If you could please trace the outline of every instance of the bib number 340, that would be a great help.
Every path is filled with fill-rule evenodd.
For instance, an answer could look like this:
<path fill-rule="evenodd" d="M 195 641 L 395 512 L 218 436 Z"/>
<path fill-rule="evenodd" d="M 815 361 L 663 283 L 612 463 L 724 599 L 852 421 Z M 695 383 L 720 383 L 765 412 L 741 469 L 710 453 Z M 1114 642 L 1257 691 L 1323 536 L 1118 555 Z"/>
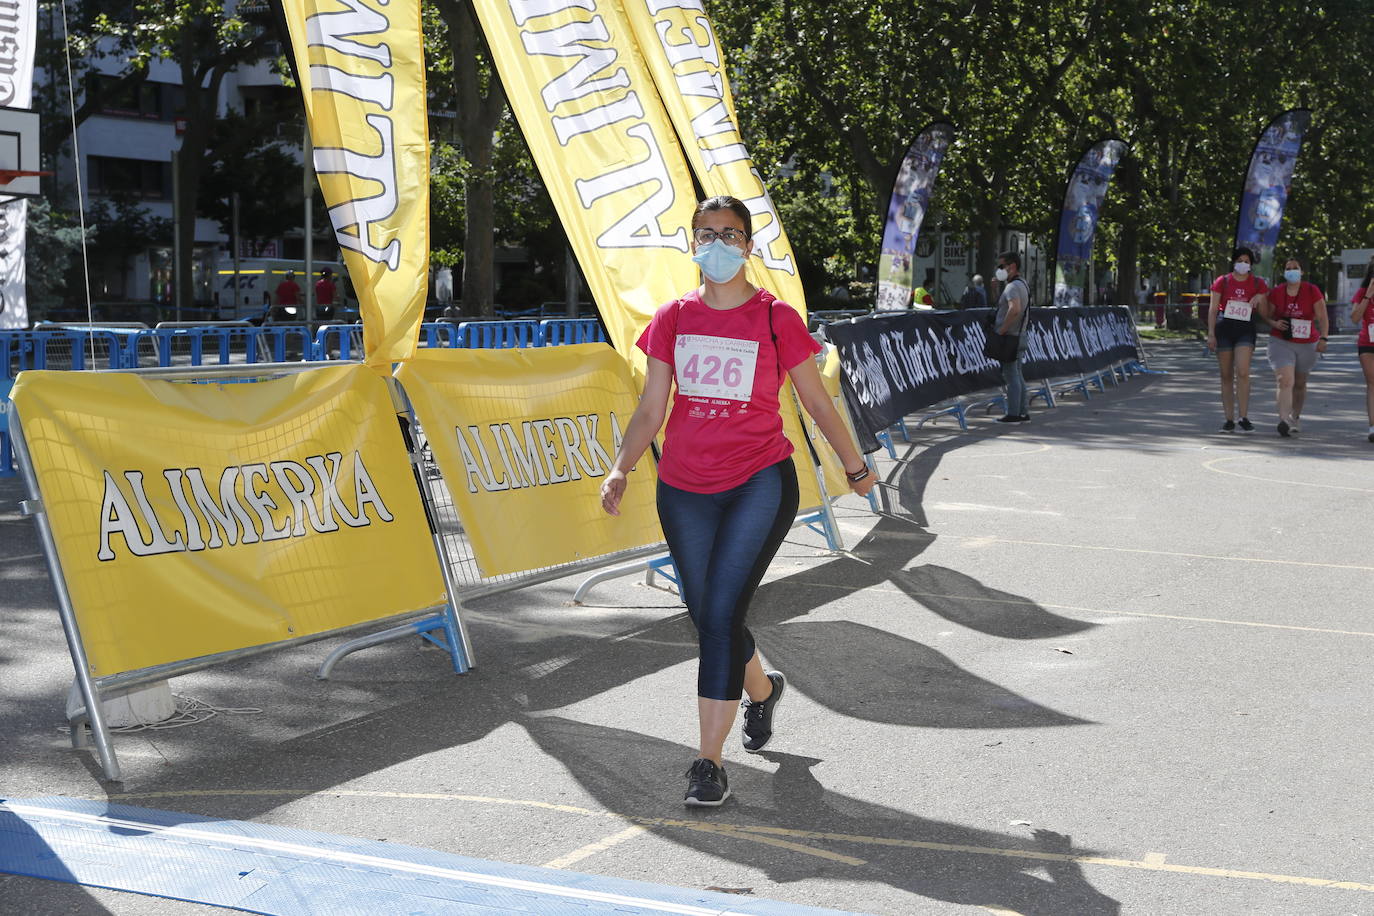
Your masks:
<path fill-rule="evenodd" d="M 744 401 L 751 400 L 759 342 L 701 335 L 678 335 L 675 357 L 678 390 L 681 395 Z"/>

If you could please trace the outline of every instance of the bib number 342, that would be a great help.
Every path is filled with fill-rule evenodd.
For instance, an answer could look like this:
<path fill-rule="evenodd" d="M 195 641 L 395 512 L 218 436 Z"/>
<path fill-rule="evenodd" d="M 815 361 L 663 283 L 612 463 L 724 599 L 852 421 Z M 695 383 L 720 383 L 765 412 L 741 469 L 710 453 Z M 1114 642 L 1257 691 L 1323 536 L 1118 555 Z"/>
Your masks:
<path fill-rule="evenodd" d="M 759 343 L 755 341 L 722 338 L 705 335 L 678 335 L 675 356 L 677 386 L 680 395 L 746 401 L 751 400 Z"/>

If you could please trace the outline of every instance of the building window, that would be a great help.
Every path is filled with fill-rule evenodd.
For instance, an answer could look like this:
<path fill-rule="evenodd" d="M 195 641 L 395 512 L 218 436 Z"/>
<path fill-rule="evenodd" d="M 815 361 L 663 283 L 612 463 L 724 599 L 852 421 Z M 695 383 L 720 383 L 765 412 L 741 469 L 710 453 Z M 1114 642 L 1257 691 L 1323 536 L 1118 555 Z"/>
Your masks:
<path fill-rule="evenodd" d="M 91 155 L 88 159 L 88 183 L 91 194 L 108 195 L 125 195 L 145 199 L 166 199 L 170 197 L 170 163 L 155 161 Z"/>

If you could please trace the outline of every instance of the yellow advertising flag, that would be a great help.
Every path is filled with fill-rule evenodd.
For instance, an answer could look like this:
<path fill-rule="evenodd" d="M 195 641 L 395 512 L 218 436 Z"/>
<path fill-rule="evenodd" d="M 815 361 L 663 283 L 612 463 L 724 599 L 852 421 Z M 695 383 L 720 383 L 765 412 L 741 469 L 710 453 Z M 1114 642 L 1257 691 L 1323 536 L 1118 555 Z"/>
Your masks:
<path fill-rule="evenodd" d="M 637 52 L 634 38 L 615 0 L 473 0 L 509 101 L 564 226 L 615 348 L 637 366 L 644 360 L 633 345 L 655 310 L 698 284 L 697 267 L 689 260 L 688 229 L 696 201 L 691 177 L 653 81 Z"/>
<path fill-rule="evenodd" d="M 94 676 L 102 676 L 325 632 L 441 604 L 445 594 L 440 569 L 386 380 L 360 365 L 316 369 L 262 382 L 184 383 L 128 375 L 33 370 L 20 374 L 12 394 Z"/>
<path fill-rule="evenodd" d="M 421 350 L 395 373 L 410 398 L 442 473 L 484 576 L 491 576 L 553 566 L 663 541 L 655 507 L 656 477 L 647 455 L 631 476 L 618 518 L 606 515 L 600 505 L 599 488 L 613 461 L 636 402 L 628 365 L 615 351 L 602 344 L 511 350 Z"/>
<path fill-rule="evenodd" d="M 743 142 L 729 86 L 724 57 L 701 0 L 622 0 L 625 13 L 693 172 L 708 196 L 729 195 L 743 200 L 753 216 L 754 257 L 748 267 L 753 282 L 768 289 L 806 318 L 805 295 L 791 248 L 777 211 Z"/>
<path fill-rule="evenodd" d="M 622 0 L 625 14 L 697 180 L 708 196 L 729 195 L 743 200 L 752 214 L 754 250 L 748 266 L 750 279 L 796 309 L 805 321 L 807 313 L 805 295 L 792 250 L 778 213 L 747 150 L 738 125 L 723 54 L 701 0 Z M 815 481 L 815 462 L 801 431 L 810 430 L 829 493 L 838 494 L 848 491 L 841 464 L 807 417 L 803 425 L 789 382 L 781 400 L 785 432 L 794 445 L 803 509 L 819 506 L 823 500 Z"/>
<path fill-rule="evenodd" d="M 300 78 L 312 142 L 314 164 L 339 245 L 359 299 L 364 328 L 365 363 L 381 367 L 414 354 L 427 293 L 429 249 L 429 152 L 420 3 L 416 0 L 282 0 Z"/>

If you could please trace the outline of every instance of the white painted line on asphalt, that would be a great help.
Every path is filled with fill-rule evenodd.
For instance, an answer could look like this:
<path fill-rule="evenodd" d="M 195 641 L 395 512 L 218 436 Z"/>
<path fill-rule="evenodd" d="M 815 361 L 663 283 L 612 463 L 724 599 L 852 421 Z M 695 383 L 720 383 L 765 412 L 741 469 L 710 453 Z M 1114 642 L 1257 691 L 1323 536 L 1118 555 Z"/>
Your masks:
<path fill-rule="evenodd" d="M 1172 864 L 1160 860 L 1158 852 L 1137 860 L 1026 849 L 1013 849 L 806 830 L 759 825 L 719 823 L 643 817 L 602 810 L 601 811 L 539 801 L 436 793 L 407 793 L 377 790 L 328 789 L 324 791 L 297 789 L 219 789 L 116 794 L 97 800 L 128 801 L 161 798 L 218 797 L 287 797 L 295 799 L 315 796 L 458 801 L 528 807 L 616 819 L 649 827 L 682 828 L 759 841 L 771 841 L 774 845 L 862 865 L 865 861 L 783 841 L 782 837 L 800 840 L 825 841 L 892 848 L 902 848 L 1011 858 L 1040 862 L 1065 862 L 1145 871 L 1251 880 L 1374 893 L 1374 884 L 1274 873 Z"/>
<path fill-rule="evenodd" d="M 900 594 L 912 597 L 989 603 L 1114 616 L 1126 616 L 1172 620 L 1339 635 L 1374 637 L 1374 631 L 1356 631 L 1219 618 L 1164 614 L 1127 610 L 1118 608 L 1108 609 L 1093 608 L 1022 599 L 1007 599 L 968 595 L 958 595 L 917 591 L 883 586 L 872 586 L 854 587 L 824 583 L 809 582 L 807 588 L 822 588 L 853 593 L 874 591 L 891 594 Z"/>
<path fill-rule="evenodd" d="M 989 542 L 1079 550 L 1114 552 L 1221 561 L 1333 569 L 1341 569 L 1374 572 L 1374 567 L 1349 564 L 1335 564 L 1287 559 L 1217 555 L 1150 549 L 1064 543 L 1005 538 L 985 535 L 963 535 L 932 531 L 924 533 L 932 539 L 947 538 L 957 540 L 985 540 Z"/>
<path fill-rule="evenodd" d="M 542 867 L 559 869 L 568 867 L 593 855 L 638 836 L 648 831 L 647 827 L 640 825 L 634 825 L 593 843 L 588 844 L 563 856 L 545 863 Z"/>
<path fill-rule="evenodd" d="M 1318 483 L 1307 481 L 1301 481 L 1285 480 L 1246 474 L 1222 469 L 1215 466 L 1223 462 L 1236 461 L 1248 457 L 1259 457 L 1257 456 L 1234 456 L 1212 459 L 1203 463 L 1203 468 L 1224 475 L 1255 481 L 1286 486 L 1299 486 L 1367 493 L 1374 493 L 1374 489 Z"/>

